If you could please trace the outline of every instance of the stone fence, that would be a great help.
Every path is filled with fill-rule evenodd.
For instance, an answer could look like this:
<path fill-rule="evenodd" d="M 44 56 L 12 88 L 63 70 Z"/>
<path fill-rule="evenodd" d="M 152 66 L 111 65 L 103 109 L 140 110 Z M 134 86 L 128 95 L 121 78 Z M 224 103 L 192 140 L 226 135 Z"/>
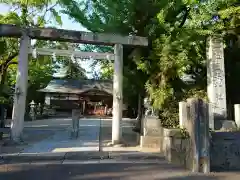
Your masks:
<path fill-rule="evenodd" d="M 206 173 L 212 171 L 240 170 L 240 131 L 236 130 L 237 131 L 214 131 L 210 132 L 209 125 L 208 104 L 199 99 L 189 99 L 185 102 L 179 103 L 179 109 L 180 129 L 169 129 L 161 127 L 160 120 L 155 117 L 146 117 L 144 121 L 144 133 L 140 140 L 141 147 L 146 147 L 157 148 L 160 152 L 164 154 L 167 160 L 174 163 L 178 163 L 195 172 L 202 172 Z"/>
<path fill-rule="evenodd" d="M 179 129 L 172 129 L 164 128 L 160 126 L 158 131 L 160 132 L 157 136 L 156 133 L 153 137 L 153 135 L 149 133 L 145 135 L 141 136 L 140 143 L 142 148 L 153 148 L 158 149 L 160 153 L 164 154 L 165 158 L 170 162 L 177 163 L 185 166 L 186 168 L 191 169 L 192 163 L 192 157 L 190 145 L 190 140 L 186 135 L 185 138 L 183 134 L 184 134 L 183 130 Z M 151 129 L 147 130 L 151 132 Z M 159 122 L 159 119 L 155 119 L 158 120 Z"/>
<path fill-rule="evenodd" d="M 236 131 L 234 132 L 214 132 L 210 134 L 212 134 L 211 141 L 211 168 L 212 171 L 231 171 L 240 170 L 240 132 Z"/>

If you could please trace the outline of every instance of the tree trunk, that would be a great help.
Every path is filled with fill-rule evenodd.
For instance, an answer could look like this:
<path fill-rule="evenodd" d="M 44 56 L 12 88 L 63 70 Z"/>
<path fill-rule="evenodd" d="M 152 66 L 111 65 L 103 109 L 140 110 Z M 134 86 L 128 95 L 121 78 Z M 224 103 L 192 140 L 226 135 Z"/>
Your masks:
<path fill-rule="evenodd" d="M 0 75 L 0 84 L 1 86 L 5 84 L 6 76 L 7 72 L 7 68 L 3 68 Z"/>
<path fill-rule="evenodd" d="M 0 85 L 4 85 L 6 80 L 7 73 L 8 67 L 12 64 L 17 64 L 17 62 L 11 62 L 18 54 L 19 53 L 15 53 L 11 55 L 0 65 L 1 72 L 0 70 Z"/>

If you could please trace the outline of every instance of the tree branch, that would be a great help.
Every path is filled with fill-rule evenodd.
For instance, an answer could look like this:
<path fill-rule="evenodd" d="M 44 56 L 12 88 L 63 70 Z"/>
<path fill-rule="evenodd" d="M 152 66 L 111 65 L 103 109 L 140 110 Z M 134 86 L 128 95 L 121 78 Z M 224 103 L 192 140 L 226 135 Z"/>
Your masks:
<path fill-rule="evenodd" d="M 190 9 L 190 8 L 185 7 L 185 13 L 181 22 L 179 26 L 179 28 L 183 27 L 183 26 L 185 23 L 187 19 Z"/>
<path fill-rule="evenodd" d="M 18 56 L 18 55 L 17 51 L 16 53 L 14 53 L 7 58 L 5 62 L 0 65 L 0 69 L 2 70 L 2 68 L 8 67 L 8 65 L 14 58 Z"/>
<path fill-rule="evenodd" d="M 49 7 L 47 2 L 46 6 L 45 11 L 42 17 L 44 20 L 45 18 L 45 17 L 48 11 L 49 11 L 54 8 L 54 7 L 58 5 L 58 3 L 56 3 L 53 5 Z M 39 26 L 39 23 L 35 25 L 35 26 Z"/>
<path fill-rule="evenodd" d="M 14 61 L 16 62 L 11 62 L 7 64 L 6 69 L 11 65 L 16 64 L 18 64 L 18 62 Z"/>

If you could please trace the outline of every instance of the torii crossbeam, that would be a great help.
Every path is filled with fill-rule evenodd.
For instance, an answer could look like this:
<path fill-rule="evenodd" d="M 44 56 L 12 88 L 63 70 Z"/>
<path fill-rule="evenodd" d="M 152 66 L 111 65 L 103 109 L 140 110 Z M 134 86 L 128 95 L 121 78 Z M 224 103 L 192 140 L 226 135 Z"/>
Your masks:
<path fill-rule="evenodd" d="M 69 57 L 73 56 L 75 58 L 88 59 L 92 59 L 90 58 L 97 60 L 107 59 L 108 60 L 114 60 L 114 54 L 112 53 L 107 53 L 89 52 L 76 51 L 70 50 L 63 50 L 53 49 L 41 48 L 31 49 L 30 47 L 29 52 L 29 54 L 33 54 L 36 53 L 36 55 L 43 55 L 52 56 L 53 54 L 57 54 L 55 55 L 65 57 Z"/>
<path fill-rule="evenodd" d="M 97 33 L 78 31 L 60 29 L 52 28 L 23 28 L 15 25 L 5 24 L 0 24 L 0 36 L 9 37 L 17 37 L 15 38 L 21 37 L 23 32 L 27 33 L 30 38 L 33 39 L 46 40 L 57 41 L 61 41 L 77 43 L 88 44 L 92 44 L 109 45 L 113 46 L 116 44 L 128 45 L 139 46 L 148 46 L 148 42 L 147 38 L 143 37 L 135 36 L 125 36 L 114 34 Z"/>

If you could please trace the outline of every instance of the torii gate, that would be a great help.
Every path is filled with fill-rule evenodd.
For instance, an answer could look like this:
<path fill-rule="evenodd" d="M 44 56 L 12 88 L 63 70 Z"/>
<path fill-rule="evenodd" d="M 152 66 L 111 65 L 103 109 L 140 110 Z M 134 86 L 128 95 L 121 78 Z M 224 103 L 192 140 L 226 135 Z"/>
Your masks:
<path fill-rule="evenodd" d="M 11 128 L 11 138 L 15 141 L 19 141 L 21 137 L 24 125 L 24 119 L 26 100 L 27 91 L 28 75 L 28 56 L 30 48 L 30 40 L 33 39 L 45 40 L 60 41 L 70 42 L 74 43 L 93 44 L 97 44 L 114 46 L 114 66 L 113 89 L 113 107 L 112 130 L 112 144 L 117 144 L 121 143 L 121 131 L 122 109 L 123 98 L 122 97 L 123 93 L 122 93 L 123 59 L 123 45 L 142 46 L 148 46 L 148 39 L 144 37 L 134 36 L 125 36 L 109 34 L 87 32 L 66 30 L 61 29 L 49 28 L 25 28 L 14 25 L 6 24 L 0 24 L 0 37 L 12 37 L 21 38 L 20 45 L 18 60 L 18 70 L 15 89 L 13 110 Z"/>

